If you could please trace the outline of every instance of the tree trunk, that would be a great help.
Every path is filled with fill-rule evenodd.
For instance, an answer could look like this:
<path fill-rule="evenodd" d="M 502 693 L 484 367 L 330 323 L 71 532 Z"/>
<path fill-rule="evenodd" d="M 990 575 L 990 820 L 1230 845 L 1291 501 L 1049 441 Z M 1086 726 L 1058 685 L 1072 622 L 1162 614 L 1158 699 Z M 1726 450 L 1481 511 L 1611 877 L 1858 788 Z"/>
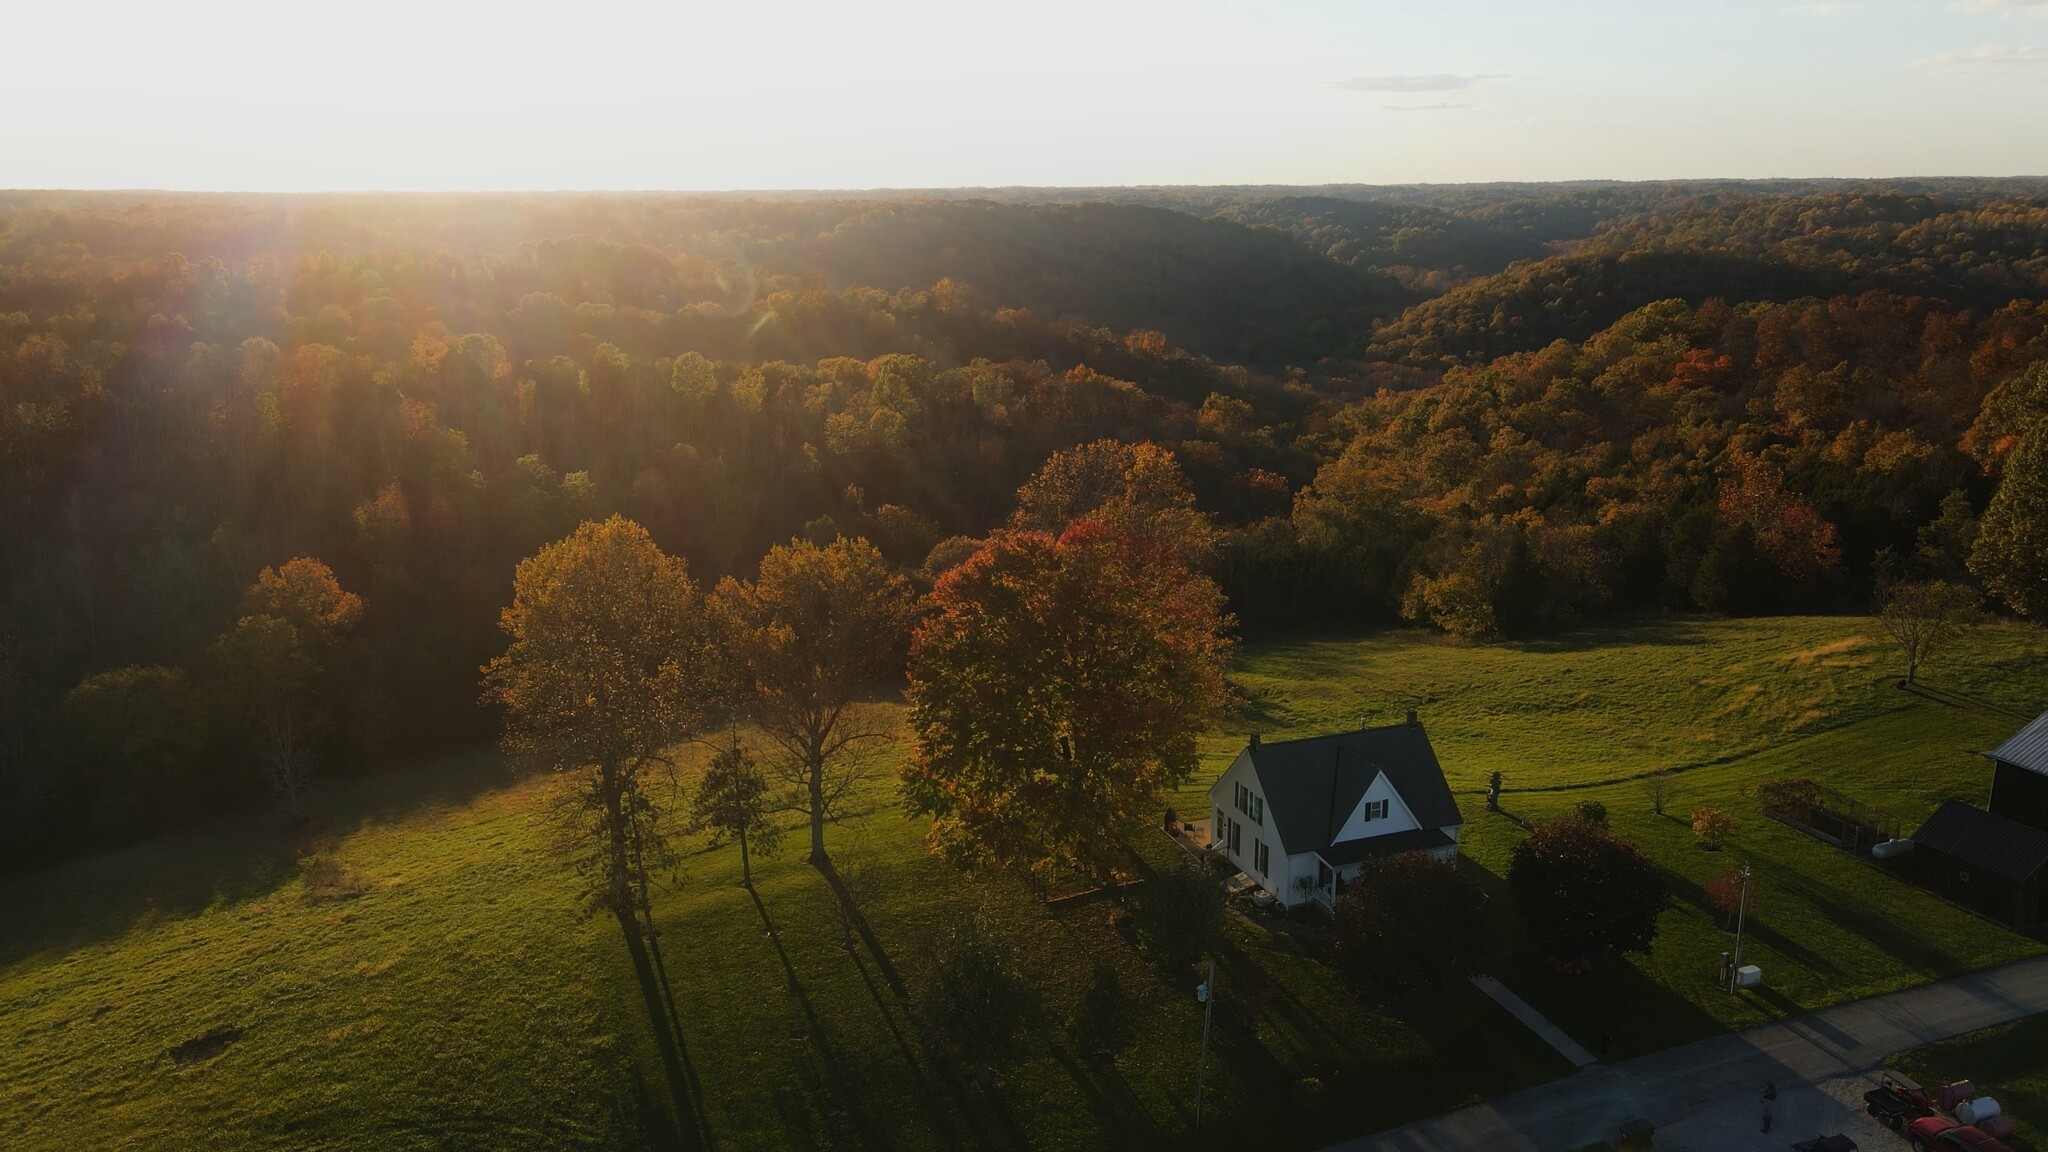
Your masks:
<path fill-rule="evenodd" d="M 743 879 L 743 886 L 751 891 L 753 887 L 751 879 L 748 838 L 747 831 L 743 823 L 738 835 L 742 863 Z"/>
<path fill-rule="evenodd" d="M 809 759 L 808 772 L 809 808 L 811 847 L 809 859 L 814 866 L 824 866 L 829 860 L 824 843 L 825 809 L 823 771 L 824 767 L 822 750 L 814 743 Z"/>
<path fill-rule="evenodd" d="M 609 892 L 611 901 L 622 917 L 622 925 L 635 915 L 635 903 L 632 897 L 629 843 L 623 809 L 622 787 L 618 769 L 611 764 L 600 768 L 610 854 Z"/>

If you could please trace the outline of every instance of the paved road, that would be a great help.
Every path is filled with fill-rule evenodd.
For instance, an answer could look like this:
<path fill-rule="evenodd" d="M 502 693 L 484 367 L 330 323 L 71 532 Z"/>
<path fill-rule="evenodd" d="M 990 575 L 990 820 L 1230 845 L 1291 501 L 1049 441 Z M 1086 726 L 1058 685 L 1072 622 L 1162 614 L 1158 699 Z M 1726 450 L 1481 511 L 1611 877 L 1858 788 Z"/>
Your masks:
<path fill-rule="evenodd" d="M 1793 1140 L 1811 1138 L 1824 1127 L 1850 1128 L 1849 1110 L 1859 1099 L 1847 1081 L 1868 1073 L 1895 1052 L 2048 1011 L 2048 955 L 1980 973 L 1835 1007 L 1740 1033 L 1718 1037 L 1615 1064 L 1587 1068 L 1574 1076 L 1422 1122 L 1336 1146 L 1328 1152 L 1565 1152 L 1613 1135 L 1623 1119 L 1646 1116 L 1658 1127 L 1657 1148 L 1709 1152 L 1784 1151 Z M 1770 1137 L 1760 1133 L 1758 1098 L 1766 1080 L 1780 1086 L 1777 1121 Z"/>

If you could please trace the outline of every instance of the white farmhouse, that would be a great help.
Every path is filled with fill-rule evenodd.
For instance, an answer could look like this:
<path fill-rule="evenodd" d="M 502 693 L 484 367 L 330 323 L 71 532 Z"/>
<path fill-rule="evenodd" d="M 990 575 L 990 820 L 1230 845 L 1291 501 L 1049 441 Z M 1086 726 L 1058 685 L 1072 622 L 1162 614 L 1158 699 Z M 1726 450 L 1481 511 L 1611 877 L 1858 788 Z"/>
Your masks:
<path fill-rule="evenodd" d="M 1289 908 L 1313 901 L 1328 910 L 1368 858 L 1420 851 L 1454 861 L 1463 819 L 1425 732 L 1412 710 L 1405 723 L 1310 738 L 1262 743 L 1256 733 L 1211 790 L 1210 845 Z"/>

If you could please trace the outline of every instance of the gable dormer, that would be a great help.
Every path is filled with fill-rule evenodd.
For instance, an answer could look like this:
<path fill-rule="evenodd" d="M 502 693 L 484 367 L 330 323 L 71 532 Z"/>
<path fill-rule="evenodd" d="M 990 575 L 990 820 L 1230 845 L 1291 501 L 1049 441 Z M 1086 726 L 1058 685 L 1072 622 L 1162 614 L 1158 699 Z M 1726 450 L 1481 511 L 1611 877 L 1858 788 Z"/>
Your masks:
<path fill-rule="evenodd" d="M 1418 829 L 1422 827 L 1385 773 L 1377 773 L 1345 822 L 1331 839 L 1332 844 Z"/>

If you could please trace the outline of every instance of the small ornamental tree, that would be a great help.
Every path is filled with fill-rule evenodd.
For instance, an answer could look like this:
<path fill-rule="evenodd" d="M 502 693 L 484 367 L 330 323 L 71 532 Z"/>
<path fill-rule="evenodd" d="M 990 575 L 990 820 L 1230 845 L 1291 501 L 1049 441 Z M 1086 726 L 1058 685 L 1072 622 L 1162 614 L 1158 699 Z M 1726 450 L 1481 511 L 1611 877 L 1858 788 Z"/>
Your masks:
<path fill-rule="evenodd" d="M 911 811 L 933 817 L 930 843 L 958 864 L 992 863 L 1027 871 L 1042 883 L 1063 867 L 1108 883 L 1129 857 L 1128 839 L 1155 818 L 1168 787 L 1186 780 L 1199 762 L 1199 740 L 1224 698 L 1223 671 L 1228 652 L 1220 592 L 1166 544 L 1088 520 L 1058 536 L 1022 531 L 1000 533 L 973 557 L 944 575 L 931 596 L 933 612 L 915 634 L 910 661 L 910 720 L 917 737 L 916 753 L 904 770 L 904 792 Z"/>
<path fill-rule="evenodd" d="M 1717 875 L 1706 884 L 1704 891 L 1708 904 L 1732 922 L 1742 902 L 1742 878 L 1739 872 L 1727 871 Z M 1754 912 L 1757 902 L 1756 886 L 1752 884 L 1749 896 L 1749 909 Z"/>
<path fill-rule="evenodd" d="M 1652 807 L 1654 814 L 1661 816 L 1665 814 L 1667 805 L 1676 793 L 1676 777 L 1671 771 L 1660 771 L 1645 777 L 1643 783 L 1644 792 Z"/>
<path fill-rule="evenodd" d="M 1336 959 L 1339 972 L 1368 1000 L 1376 1003 L 1408 997 L 1471 976 L 1485 947 L 1484 892 L 1455 864 L 1420 852 L 1365 861 L 1354 884 L 1337 901 L 1335 912 Z"/>
<path fill-rule="evenodd" d="M 1740 830 L 1740 822 L 1734 815 L 1718 808 L 1702 806 L 1693 808 L 1691 815 L 1691 824 L 1693 833 L 1700 846 L 1708 850 L 1718 850 L 1727 838 L 1731 837 Z"/>
<path fill-rule="evenodd" d="M 1920 668 L 1939 654 L 1975 616 L 1979 597 L 1971 589 L 1945 581 L 1913 581 L 1893 584 L 1884 590 L 1878 613 L 1879 624 L 1898 649 L 1905 667 L 1904 683 L 1915 684 Z"/>
<path fill-rule="evenodd" d="M 748 750 L 736 740 L 715 755 L 698 784 L 688 831 L 708 834 L 711 847 L 718 847 L 730 839 L 739 845 L 744 888 L 753 888 L 750 862 L 753 851 L 771 855 L 779 848 L 782 830 L 771 818 L 774 807 L 768 783 Z"/>
<path fill-rule="evenodd" d="M 1653 864 L 1638 848 L 1599 826 L 1569 815 L 1538 824 L 1514 850 L 1508 877 L 1509 891 L 1529 936 L 1542 942 L 1561 972 L 1588 972 L 1598 958 L 1610 952 L 1647 952 L 1656 933 L 1659 914 L 1670 901 L 1666 885 Z"/>

